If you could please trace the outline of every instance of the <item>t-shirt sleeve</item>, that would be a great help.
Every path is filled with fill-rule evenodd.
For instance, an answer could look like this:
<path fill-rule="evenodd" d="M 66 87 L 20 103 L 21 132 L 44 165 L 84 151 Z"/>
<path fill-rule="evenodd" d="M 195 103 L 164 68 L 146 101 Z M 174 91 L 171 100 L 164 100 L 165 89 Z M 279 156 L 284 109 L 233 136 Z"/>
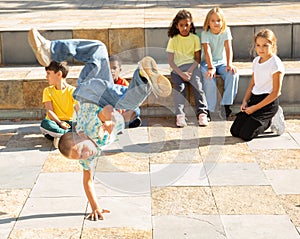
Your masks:
<path fill-rule="evenodd" d="M 200 37 L 202 45 L 204 43 L 209 43 L 209 41 L 208 32 L 204 31 L 202 31 Z"/>
<path fill-rule="evenodd" d="M 231 31 L 229 27 L 227 27 L 225 31 L 225 40 L 232 40 L 233 39 L 232 36 Z"/>
<path fill-rule="evenodd" d="M 277 57 L 273 65 L 272 70 L 272 74 L 277 73 L 275 72 L 280 72 L 284 74 L 285 74 L 285 70 L 284 65 L 280 59 L 278 58 Z"/>
<path fill-rule="evenodd" d="M 175 52 L 174 47 L 174 42 L 173 38 L 170 38 L 168 42 L 166 51 L 170 53 L 174 53 Z"/>
<path fill-rule="evenodd" d="M 43 90 L 43 94 L 42 103 L 44 103 L 49 101 L 53 101 L 52 100 L 50 96 L 49 90 L 50 89 L 46 88 Z"/>

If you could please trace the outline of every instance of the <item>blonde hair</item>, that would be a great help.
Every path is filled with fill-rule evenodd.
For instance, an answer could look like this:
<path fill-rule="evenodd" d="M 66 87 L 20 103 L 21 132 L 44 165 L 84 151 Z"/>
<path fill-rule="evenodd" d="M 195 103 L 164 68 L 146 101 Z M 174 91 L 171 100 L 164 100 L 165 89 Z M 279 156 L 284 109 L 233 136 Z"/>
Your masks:
<path fill-rule="evenodd" d="M 269 29 L 263 29 L 261 30 L 257 33 L 256 34 L 254 38 L 254 46 L 256 43 L 256 41 L 258 37 L 260 37 L 266 39 L 272 46 L 272 50 L 273 54 L 277 54 L 277 39 L 273 31 Z"/>
<path fill-rule="evenodd" d="M 221 19 L 222 23 L 221 29 L 221 33 L 224 33 L 226 29 L 227 26 L 224 14 L 222 9 L 218 7 L 216 7 L 212 9 L 207 13 L 204 23 L 203 28 L 204 31 L 208 31 L 210 29 L 209 24 L 210 19 L 213 13 L 214 13 L 218 14 Z"/>

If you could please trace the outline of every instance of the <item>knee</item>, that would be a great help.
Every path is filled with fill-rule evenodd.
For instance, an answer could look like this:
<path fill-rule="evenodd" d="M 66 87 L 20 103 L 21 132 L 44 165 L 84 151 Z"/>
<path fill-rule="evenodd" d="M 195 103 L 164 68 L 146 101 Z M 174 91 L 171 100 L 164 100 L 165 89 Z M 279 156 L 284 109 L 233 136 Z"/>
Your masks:
<path fill-rule="evenodd" d="M 239 130 L 233 126 L 230 128 L 230 132 L 233 137 L 239 137 Z"/>

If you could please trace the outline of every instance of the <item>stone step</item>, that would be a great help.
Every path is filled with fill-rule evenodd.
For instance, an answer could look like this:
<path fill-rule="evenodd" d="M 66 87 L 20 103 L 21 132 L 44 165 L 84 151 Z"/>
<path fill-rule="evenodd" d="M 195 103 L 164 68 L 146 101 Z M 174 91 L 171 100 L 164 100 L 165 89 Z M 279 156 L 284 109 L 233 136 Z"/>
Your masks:
<path fill-rule="evenodd" d="M 145 53 L 153 57 L 161 62 L 167 62 L 167 57 L 166 48 L 168 40 L 167 31 L 167 27 L 160 26 L 158 27 L 135 27 L 124 29 L 125 28 L 103 29 L 49 29 L 40 31 L 42 35 L 51 40 L 60 39 L 95 39 L 100 40 L 107 46 L 109 55 L 119 54 L 122 60 L 131 59 L 135 62 Z M 300 41 L 299 37 L 300 31 L 300 26 L 299 22 L 276 22 L 268 25 L 255 23 L 252 25 L 230 25 L 233 37 L 232 43 L 234 55 L 234 61 L 250 61 L 252 57 L 251 49 L 255 32 L 263 28 L 269 28 L 274 31 L 278 39 L 278 54 L 280 58 L 288 60 L 296 59 L 300 59 Z M 27 65 L 38 64 L 27 40 L 28 29 L 18 30 L 0 30 L 0 64 L 5 65 Z M 199 33 L 203 30 L 197 27 L 197 32 Z"/>
<path fill-rule="evenodd" d="M 43 118 L 45 113 L 43 105 L 41 101 L 43 89 L 49 84 L 45 78 L 45 72 L 44 67 L 34 66 L 11 66 L 9 67 L 1 67 L 0 84 L 0 119 L 15 119 L 19 118 L 26 119 L 39 119 Z M 300 96 L 298 93 L 300 82 L 300 61 L 284 61 L 286 73 L 283 83 L 282 94 L 280 101 L 286 111 L 290 114 L 300 114 Z M 156 116 L 166 116 L 174 114 L 173 100 L 172 96 L 165 98 L 156 98 L 152 93 L 144 103 L 141 108 L 143 115 Z M 234 64 L 238 67 L 240 76 L 239 89 L 235 102 L 234 108 L 237 111 L 246 89 L 251 78 L 251 62 L 235 62 Z M 76 86 L 76 80 L 83 66 L 81 65 L 71 65 L 69 74 L 67 79 L 70 84 Z M 136 64 L 124 64 L 122 67 L 122 77 L 130 79 L 133 73 L 136 68 Z M 159 71 L 170 79 L 170 72 L 168 64 L 158 64 Z M 193 98 L 190 88 L 187 95 L 188 102 L 193 106 Z M 218 86 L 222 92 L 222 80 L 218 80 Z"/>

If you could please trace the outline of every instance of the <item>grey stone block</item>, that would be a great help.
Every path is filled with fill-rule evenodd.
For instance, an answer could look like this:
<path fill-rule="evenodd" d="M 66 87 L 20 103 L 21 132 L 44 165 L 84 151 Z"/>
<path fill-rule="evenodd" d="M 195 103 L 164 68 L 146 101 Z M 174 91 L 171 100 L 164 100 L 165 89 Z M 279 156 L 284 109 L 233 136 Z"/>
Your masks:
<path fill-rule="evenodd" d="M 292 24 L 278 24 L 274 25 L 256 25 L 255 28 L 255 32 L 256 34 L 259 30 L 267 28 L 273 31 L 277 39 L 278 55 L 280 58 L 285 59 L 291 59 L 292 57 L 292 41 L 293 43 L 292 34 Z"/>
<path fill-rule="evenodd" d="M 251 60 L 252 58 L 252 54 L 251 50 L 253 47 L 254 27 L 255 26 L 234 26 L 230 27 L 233 39 L 232 42 L 233 53 L 234 61 L 245 60 Z"/>
<path fill-rule="evenodd" d="M 2 64 L 37 64 L 35 57 L 28 42 L 27 35 L 28 37 L 28 31 L 20 31 L 16 32 L 13 31 L 9 32 L 4 32 L 1 34 L 2 40 Z M 68 31 L 39 31 L 43 36 L 50 40 L 63 39 L 68 39 L 72 38 L 72 30 Z"/>

